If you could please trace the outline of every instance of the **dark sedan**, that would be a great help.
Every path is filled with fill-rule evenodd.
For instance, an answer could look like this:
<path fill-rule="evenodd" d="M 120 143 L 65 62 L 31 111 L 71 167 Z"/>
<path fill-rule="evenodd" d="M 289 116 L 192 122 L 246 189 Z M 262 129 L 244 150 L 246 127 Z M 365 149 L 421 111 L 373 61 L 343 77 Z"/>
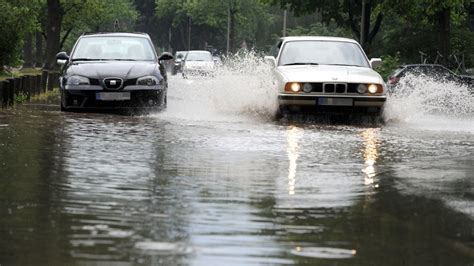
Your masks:
<path fill-rule="evenodd" d="M 165 53 L 158 57 L 150 38 L 147 34 L 139 33 L 99 33 L 81 35 L 73 48 L 70 56 L 63 52 L 57 54 L 58 63 L 64 65 L 60 79 L 61 103 L 61 110 L 104 109 L 124 109 L 145 110 L 166 108 L 167 100 L 167 81 L 165 69 L 162 64 L 162 60 L 169 60 L 173 58 L 171 54 Z"/>
<path fill-rule="evenodd" d="M 416 76 L 424 76 L 429 77 L 435 80 L 442 81 L 448 81 L 457 83 L 461 85 L 474 86 L 474 79 L 471 77 L 458 75 L 453 72 L 447 68 L 441 65 L 437 64 L 410 64 L 401 66 L 392 73 L 388 78 L 387 85 L 392 92 L 393 90 L 402 78 L 409 74 Z"/>

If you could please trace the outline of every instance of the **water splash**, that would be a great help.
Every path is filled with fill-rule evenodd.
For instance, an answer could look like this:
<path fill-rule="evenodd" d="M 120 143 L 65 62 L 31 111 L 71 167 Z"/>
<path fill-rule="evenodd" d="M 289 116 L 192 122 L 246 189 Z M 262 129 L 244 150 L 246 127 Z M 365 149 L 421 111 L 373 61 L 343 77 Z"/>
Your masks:
<path fill-rule="evenodd" d="M 214 77 L 195 77 L 187 79 L 183 79 L 180 75 L 170 77 L 168 95 L 168 109 L 160 116 L 196 120 L 222 120 L 226 121 L 233 118 L 241 120 L 246 118 L 255 119 L 268 119 L 273 118 L 277 108 L 277 92 L 274 88 L 272 75 L 270 66 L 264 62 L 263 58 L 252 52 L 246 52 L 237 54 L 224 58 L 224 64 L 217 69 Z"/>
<path fill-rule="evenodd" d="M 406 77 L 402 78 L 397 86 L 390 95 L 386 104 L 384 114 L 385 120 L 390 123 L 415 126 L 419 128 L 441 130 L 470 131 L 474 132 L 474 126 L 468 126 L 474 124 L 474 97 L 472 88 L 467 85 L 461 85 L 451 81 L 440 81 L 424 76 L 407 75 Z"/>

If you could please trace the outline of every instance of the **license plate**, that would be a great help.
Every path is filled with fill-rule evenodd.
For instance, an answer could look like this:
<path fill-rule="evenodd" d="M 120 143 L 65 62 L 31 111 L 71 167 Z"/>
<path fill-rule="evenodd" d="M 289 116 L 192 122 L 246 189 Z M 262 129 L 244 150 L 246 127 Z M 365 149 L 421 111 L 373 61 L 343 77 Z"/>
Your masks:
<path fill-rule="evenodd" d="M 106 101 L 116 101 L 129 100 L 131 99 L 130 94 L 130 92 L 97 92 L 96 94 L 96 98 L 97 100 Z"/>
<path fill-rule="evenodd" d="M 333 106 L 352 106 L 353 104 L 353 99 L 347 98 L 318 98 L 318 105 Z"/>

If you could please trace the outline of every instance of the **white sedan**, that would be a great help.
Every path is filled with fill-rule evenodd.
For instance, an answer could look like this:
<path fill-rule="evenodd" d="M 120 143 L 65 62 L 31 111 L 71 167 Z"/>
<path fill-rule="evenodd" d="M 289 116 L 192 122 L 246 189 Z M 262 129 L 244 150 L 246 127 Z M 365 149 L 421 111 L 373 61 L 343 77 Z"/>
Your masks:
<path fill-rule="evenodd" d="M 278 100 L 281 112 L 298 111 L 305 109 L 320 111 L 341 111 L 347 113 L 366 113 L 380 115 L 386 100 L 387 88 L 382 78 L 373 68 L 381 64 L 381 59 L 375 57 L 369 61 L 361 46 L 354 40 L 345 38 L 329 37 L 286 37 L 279 40 L 273 51 L 273 56 L 267 56 L 266 60 L 273 66 L 273 71 L 278 92 Z"/>
<path fill-rule="evenodd" d="M 184 59 L 182 74 L 183 78 L 186 78 L 190 76 L 213 76 L 215 69 L 215 63 L 213 57 L 209 51 L 199 50 L 192 50 L 187 53 Z"/>

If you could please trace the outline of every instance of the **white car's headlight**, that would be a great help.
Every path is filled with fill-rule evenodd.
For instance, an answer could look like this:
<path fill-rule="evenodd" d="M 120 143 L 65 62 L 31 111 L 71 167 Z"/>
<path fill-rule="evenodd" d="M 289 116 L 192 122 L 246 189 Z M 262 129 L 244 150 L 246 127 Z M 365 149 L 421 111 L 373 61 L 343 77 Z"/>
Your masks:
<path fill-rule="evenodd" d="M 370 93 L 372 93 L 373 94 L 377 92 L 378 90 L 378 86 L 374 84 L 370 84 L 368 87 L 369 94 Z"/>
<path fill-rule="evenodd" d="M 89 85 L 90 83 L 88 78 L 81 76 L 73 75 L 75 76 L 69 76 L 71 77 L 67 78 L 66 85 L 76 86 L 81 85 Z"/>
<path fill-rule="evenodd" d="M 152 76 L 146 76 L 137 79 L 137 85 L 148 86 L 155 86 L 159 84 L 159 80 L 156 77 Z"/>
<path fill-rule="evenodd" d="M 357 91 L 362 94 L 367 92 L 367 85 L 363 84 L 359 84 L 357 88 Z"/>
<path fill-rule="evenodd" d="M 295 92 L 300 92 L 300 91 L 302 87 L 301 83 L 295 82 L 288 82 L 290 83 L 286 83 L 285 87 L 285 91 L 290 92 L 297 93 Z"/>
<path fill-rule="evenodd" d="M 303 91 L 307 93 L 311 92 L 312 90 L 312 85 L 309 83 L 305 83 L 303 86 Z"/>

